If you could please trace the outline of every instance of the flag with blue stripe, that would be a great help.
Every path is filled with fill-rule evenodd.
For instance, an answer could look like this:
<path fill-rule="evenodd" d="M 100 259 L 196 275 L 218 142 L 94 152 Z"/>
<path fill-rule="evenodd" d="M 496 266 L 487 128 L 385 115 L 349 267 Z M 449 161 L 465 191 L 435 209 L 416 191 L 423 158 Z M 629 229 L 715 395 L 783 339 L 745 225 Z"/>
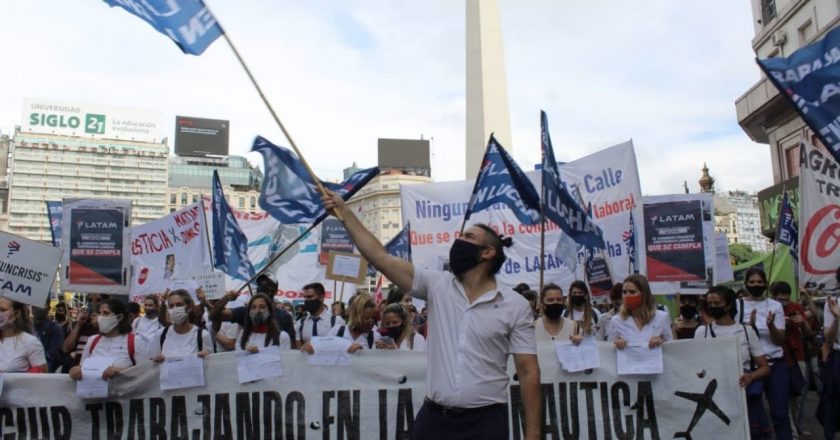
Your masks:
<path fill-rule="evenodd" d="M 530 225 L 539 224 L 541 219 L 539 195 L 533 185 L 510 156 L 491 134 L 478 176 L 466 210 L 464 222 L 468 221 L 472 214 L 487 209 L 496 204 L 502 204 L 511 209 L 521 223 Z"/>
<path fill-rule="evenodd" d="M 392 255 L 410 262 L 412 260 L 410 238 L 410 222 L 384 246 L 388 254 Z M 367 275 L 371 277 L 376 276 L 376 270 L 372 265 L 368 265 Z"/>
<path fill-rule="evenodd" d="M 247 240 L 225 198 L 218 172 L 214 169 L 213 180 L 212 207 L 213 241 L 213 266 L 235 279 L 246 281 L 255 275 L 254 269 L 249 259 Z"/>
<path fill-rule="evenodd" d="M 142 19 L 152 26 L 157 31 L 167 36 L 186 54 L 199 55 L 224 32 L 212 14 L 207 8 L 202 0 L 103 0 L 111 7 L 117 6 Z"/>
<path fill-rule="evenodd" d="M 321 195 L 312 177 L 302 162 L 290 150 L 275 145 L 261 136 L 256 136 L 251 150 L 263 154 L 265 174 L 259 201 L 260 207 L 283 224 L 306 223 L 318 223 L 327 216 L 321 200 Z M 356 172 L 341 184 L 321 182 L 326 188 L 337 193 L 346 201 L 379 173 L 379 168 L 373 167 Z"/>
<path fill-rule="evenodd" d="M 775 237 L 776 242 L 790 247 L 790 254 L 796 259 L 798 259 L 798 227 L 795 215 L 786 191 L 785 190 L 783 197 L 780 214 Z"/>
<path fill-rule="evenodd" d="M 52 239 L 53 246 L 60 247 L 61 245 L 62 230 L 63 204 L 61 201 L 46 201 L 47 211 Z"/>

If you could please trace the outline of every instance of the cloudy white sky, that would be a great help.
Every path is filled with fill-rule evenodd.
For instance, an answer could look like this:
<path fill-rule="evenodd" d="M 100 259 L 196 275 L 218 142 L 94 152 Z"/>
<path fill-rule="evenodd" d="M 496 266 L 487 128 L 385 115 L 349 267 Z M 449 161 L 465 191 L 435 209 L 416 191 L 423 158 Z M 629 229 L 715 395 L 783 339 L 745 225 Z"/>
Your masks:
<path fill-rule="evenodd" d="M 760 78 L 750 43 L 753 31 L 749 0 L 619 2 L 611 0 L 565 1 L 541 0 L 500 0 L 515 160 L 529 170 L 539 159 L 539 109 L 547 110 L 558 160 L 569 161 L 630 138 L 634 140 L 644 194 L 679 193 L 685 179 L 695 192 L 703 161 L 707 162 L 721 189 L 758 190 L 772 183 L 769 147 L 751 142 L 736 123 L 734 101 Z M 463 1 L 449 0 L 307 0 L 206 0 L 247 61 L 304 154 L 322 179 L 335 179 L 354 161 L 363 167 L 376 165 L 376 138 L 433 138 L 433 175 L 438 181 L 463 179 L 465 131 L 465 9 Z M 22 98 L 29 97 L 159 109 L 164 115 L 167 134 L 173 138 L 175 114 L 231 120 L 231 153 L 246 154 L 256 133 L 288 146 L 224 41 L 219 39 L 200 57 L 183 55 L 170 40 L 127 12 L 98 1 L 29 0 L 0 2 L 3 68 L 0 74 L 0 127 L 5 133 L 21 122 Z M 259 155 L 248 153 L 249 160 L 260 162 Z"/>

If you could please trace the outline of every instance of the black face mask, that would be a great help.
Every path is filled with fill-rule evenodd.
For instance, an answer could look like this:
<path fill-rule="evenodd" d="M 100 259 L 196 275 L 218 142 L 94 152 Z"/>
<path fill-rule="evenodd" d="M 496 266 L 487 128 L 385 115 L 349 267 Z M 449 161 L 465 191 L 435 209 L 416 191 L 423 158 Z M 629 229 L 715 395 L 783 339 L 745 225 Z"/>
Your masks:
<path fill-rule="evenodd" d="M 56 313 L 55 316 L 55 320 L 60 322 L 65 320 L 66 316 L 66 314 L 64 313 Z"/>
<path fill-rule="evenodd" d="M 696 316 L 697 312 L 697 307 L 693 305 L 684 305 L 680 307 L 680 312 L 682 317 L 687 320 L 692 319 Z"/>
<path fill-rule="evenodd" d="M 553 320 L 559 319 L 562 315 L 566 307 L 562 304 L 556 303 L 551 304 L 544 304 L 544 314 L 548 319 Z"/>
<path fill-rule="evenodd" d="M 571 301 L 573 306 L 579 306 L 584 305 L 586 300 L 585 296 L 571 296 Z"/>
<path fill-rule="evenodd" d="M 384 336 L 387 336 L 391 338 L 395 341 L 401 336 L 403 332 L 405 327 L 404 325 L 399 325 L 401 326 L 387 328 L 386 331 L 386 335 Z"/>
<path fill-rule="evenodd" d="M 146 317 L 150 319 L 154 319 L 157 317 L 158 313 L 156 309 L 149 309 L 151 310 L 146 310 L 145 313 Z"/>
<path fill-rule="evenodd" d="M 766 287 L 763 285 L 760 285 L 756 286 L 746 286 L 746 290 L 754 297 L 760 297 L 764 294 Z"/>
<path fill-rule="evenodd" d="M 321 301 L 317 299 L 313 299 L 309 300 L 304 300 L 303 309 L 312 315 L 313 315 L 317 312 L 321 305 Z"/>
<path fill-rule="evenodd" d="M 721 318 L 725 316 L 726 312 L 725 307 L 712 307 L 710 306 L 706 308 L 706 312 L 714 319 L 716 320 Z"/>
<path fill-rule="evenodd" d="M 479 246 L 461 239 L 456 239 L 450 249 L 449 262 L 450 270 L 454 275 L 459 276 L 463 274 L 478 265 L 480 262 L 478 255 L 482 248 Z"/>

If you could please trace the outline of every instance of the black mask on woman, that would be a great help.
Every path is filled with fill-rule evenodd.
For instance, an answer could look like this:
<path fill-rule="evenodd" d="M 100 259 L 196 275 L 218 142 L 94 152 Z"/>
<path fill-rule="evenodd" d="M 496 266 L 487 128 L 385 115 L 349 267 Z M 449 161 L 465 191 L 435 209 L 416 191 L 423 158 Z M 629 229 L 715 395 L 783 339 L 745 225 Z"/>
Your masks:
<path fill-rule="evenodd" d="M 725 307 L 712 307 L 710 306 L 706 308 L 706 312 L 714 319 L 719 319 L 725 316 L 726 312 Z"/>
<path fill-rule="evenodd" d="M 449 264 L 450 270 L 454 275 L 459 276 L 463 274 L 478 265 L 480 262 L 478 255 L 482 248 L 481 246 L 471 243 L 461 239 L 456 239 L 450 249 L 449 258 Z"/>
<path fill-rule="evenodd" d="M 571 301 L 572 305 L 576 306 L 580 306 L 585 304 L 586 299 L 585 296 L 571 296 Z"/>
<path fill-rule="evenodd" d="M 764 293 L 766 289 L 767 288 L 763 285 L 760 285 L 756 286 L 746 286 L 746 290 L 754 297 L 761 297 Z"/>
<path fill-rule="evenodd" d="M 696 316 L 697 312 L 697 307 L 693 305 L 684 305 L 680 307 L 680 313 L 683 318 L 687 320 L 692 319 Z"/>
<path fill-rule="evenodd" d="M 391 327 L 386 329 L 386 336 L 390 337 L 395 341 L 397 341 L 404 331 L 405 325 L 399 325 L 401 326 Z"/>
<path fill-rule="evenodd" d="M 565 305 L 557 303 L 550 304 L 544 304 L 544 313 L 545 317 L 551 320 L 555 320 L 560 318 L 565 310 Z"/>

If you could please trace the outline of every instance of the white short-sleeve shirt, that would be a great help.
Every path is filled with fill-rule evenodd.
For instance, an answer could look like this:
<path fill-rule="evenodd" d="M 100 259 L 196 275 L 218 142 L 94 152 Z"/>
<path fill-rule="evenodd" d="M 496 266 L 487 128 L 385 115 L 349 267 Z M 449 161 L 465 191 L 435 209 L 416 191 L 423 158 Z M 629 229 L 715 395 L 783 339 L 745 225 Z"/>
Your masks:
<path fill-rule="evenodd" d="M 757 314 L 755 323 L 761 343 L 764 349 L 765 354 L 769 360 L 774 360 L 782 358 L 783 354 L 783 348 L 772 341 L 767 323 L 767 317 L 770 312 L 775 314 L 774 324 L 777 329 L 784 333 L 785 327 L 785 317 L 783 307 L 780 302 L 766 298 L 758 301 L 740 300 L 735 302 L 736 312 L 736 320 L 740 320 L 740 304 L 744 303 L 743 323 L 749 325 L 752 311 L 757 309 Z"/>
<path fill-rule="evenodd" d="M 831 313 L 827 300 L 824 306 L 824 328 L 828 329 L 829 328 L 834 325 L 835 319 L 834 315 Z M 838 332 L 838 336 L 834 342 L 833 340 L 833 350 L 840 350 L 840 332 Z"/>
<path fill-rule="evenodd" d="M 342 338 L 349 340 L 360 345 L 364 349 L 368 349 L 375 348 L 375 342 L 379 340 L 381 336 L 376 326 L 369 332 L 361 334 L 355 339 L 352 337 L 350 329 L 344 324 L 337 324 L 325 336 L 339 336 L 339 333 L 342 327 L 345 327 Z M 372 334 L 372 341 L 373 345 L 369 347 L 368 343 L 369 333 Z"/>
<path fill-rule="evenodd" d="M 425 338 L 419 333 L 414 333 L 413 338 L 413 347 L 408 343 L 408 339 L 403 340 L 398 349 L 404 351 L 427 351 L 427 346 Z"/>
<path fill-rule="evenodd" d="M 151 340 L 158 331 L 163 328 L 157 317 L 150 319 L 144 316 L 136 318 L 132 323 L 133 331 L 137 336 L 143 337 L 148 340 Z"/>
<path fill-rule="evenodd" d="M 266 346 L 265 345 L 267 333 L 260 333 L 252 332 L 246 345 L 253 345 L 260 349 Z M 279 345 L 280 350 L 291 350 L 291 339 L 287 332 L 283 331 L 280 331 L 279 336 Z M 243 332 L 241 330 L 236 339 L 235 351 L 242 351 L 241 344 Z"/>
<path fill-rule="evenodd" d="M 468 300 L 463 284 L 450 272 L 424 270 L 416 267 L 412 284 L 412 295 L 425 300 L 428 312 L 428 357 L 427 394 L 430 399 L 442 405 L 467 408 L 507 402 L 507 390 L 509 383 L 507 368 L 508 354 L 536 354 L 533 313 L 529 303 L 518 293 L 504 289 L 489 291 L 472 303 Z"/>
<path fill-rule="evenodd" d="M 745 371 L 750 370 L 751 357 L 758 357 L 764 355 L 764 351 L 758 336 L 750 326 L 737 323 L 732 325 L 724 326 L 713 323 L 708 327 L 700 325 L 695 331 L 694 338 L 729 337 L 737 337 L 742 359 L 745 361 L 743 367 Z M 745 334 L 745 327 L 747 332 Z"/>
<path fill-rule="evenodd" d="M 193 325 L 188 332 L 181 334 L 176 331 L 174 326 L 170 326 L 166 333 L 166 337 L 162 346 L 160 344 L 160 338 L 164 330 L 162 328 L 149 343 L 156 344 L 162 354 L 166 357 L 176 357 L 192 355 L 199 353 L 197 339 L 198 326 Z M 201 333 L 203 350 L 211 353 L 214 351 L 210 332 L 202 329 Z"/>
<path fill-rule="evenodd" d="M 630 343 L 642 343 L 647 344 L 651 338 L 657 336 L 661 337 L 664 341 L 671 341 L 673 338 L 671 328 L 671 320 L 668 312 L 660 310 L 655 310 L 654 318 L 640 329 L 636 326 L 632 314 L 623 319 L 619 313 L 611 318 L 609 328 L 608 341 L 614 341 L 619 337 Z"/>
<path fill-rule="evenodd" d="M 535 337 L 537 344 L 545 342 L 560 342 L 569 341 L 574 334 L 576 323 L 571 319 L 563 317 L 560 318 L 563 322 L 560 332 L 556 335 L 552 335 L 547 332 L 544 325 L 544 317 L 540 317 L 535 323 Z"/>
<path fill-rule="evenodd" d="M 602 317 L 604 316 L 598 310 L 593 307 L 591 309 L 593 317 L 592 318 L 592 330 L 593 328 L 592 336 L 596 338 L 596 340 L 602 340 L 604 336 L 605 326 Z M 573 308 L 565 310 L 563 316 L 581 324 L 585 318 L 585 311 L 578 311 Z"/>
<path fill-rule="evenodd" d="M 313 322 L 317 328 L 318 336 L 327 336 L 330 331 L 333 327 L 340 326 L 345 324 L 344 320 L 339 316 L 335 316 L 334 324 L 331 324 L 332 319 L 332 315 L 326 306 L 318 318 L 320 318 L 316 321 L 309 315 L 302 321 L 296 323 L 298 332 L 298 340 L 304 343 L 311 341 L 313 330 Z"/>
<path fill-rule="evenodd" d="M 92 335 L 88 338 L 83 351 L 80 364 L 83 364 L 87 358 L 98 357 L 103 357 L 112 359 L 111 366 L 118 368 L 128 368 L 134 365 L 132 362 L 128 346 L 128 334 L 117 335 L 109 338 L 103 335 Z M 135 338 L 135 361 L 140 361 L 138 354 L 144 353 L 147 348 L 142 346 L 143 338 Z M 96 345 L 92 351 L 91 349 L 93 342 L 98 340 Z"/>
<path fill-rule="evenodd" d="M 47 364 L 44 349 L 40 340 L 35 336 L 26 332 L 21 332 L 20 334 L 0 340 L 0 372 L 24 372 L 33 367 Z"/>
<path fill-rule="evenodd" d="M 241 326 L 239 324 L 232 322 L 222 322 L 218 332 L 216 332 L 216 335 L 222 335 L 226 338 L 236 340 L 241 330 Z M 217 343 L 216 348 L 216 353 L 220 352 L 231 351 L 226 349 L 219 343 Z"/>

